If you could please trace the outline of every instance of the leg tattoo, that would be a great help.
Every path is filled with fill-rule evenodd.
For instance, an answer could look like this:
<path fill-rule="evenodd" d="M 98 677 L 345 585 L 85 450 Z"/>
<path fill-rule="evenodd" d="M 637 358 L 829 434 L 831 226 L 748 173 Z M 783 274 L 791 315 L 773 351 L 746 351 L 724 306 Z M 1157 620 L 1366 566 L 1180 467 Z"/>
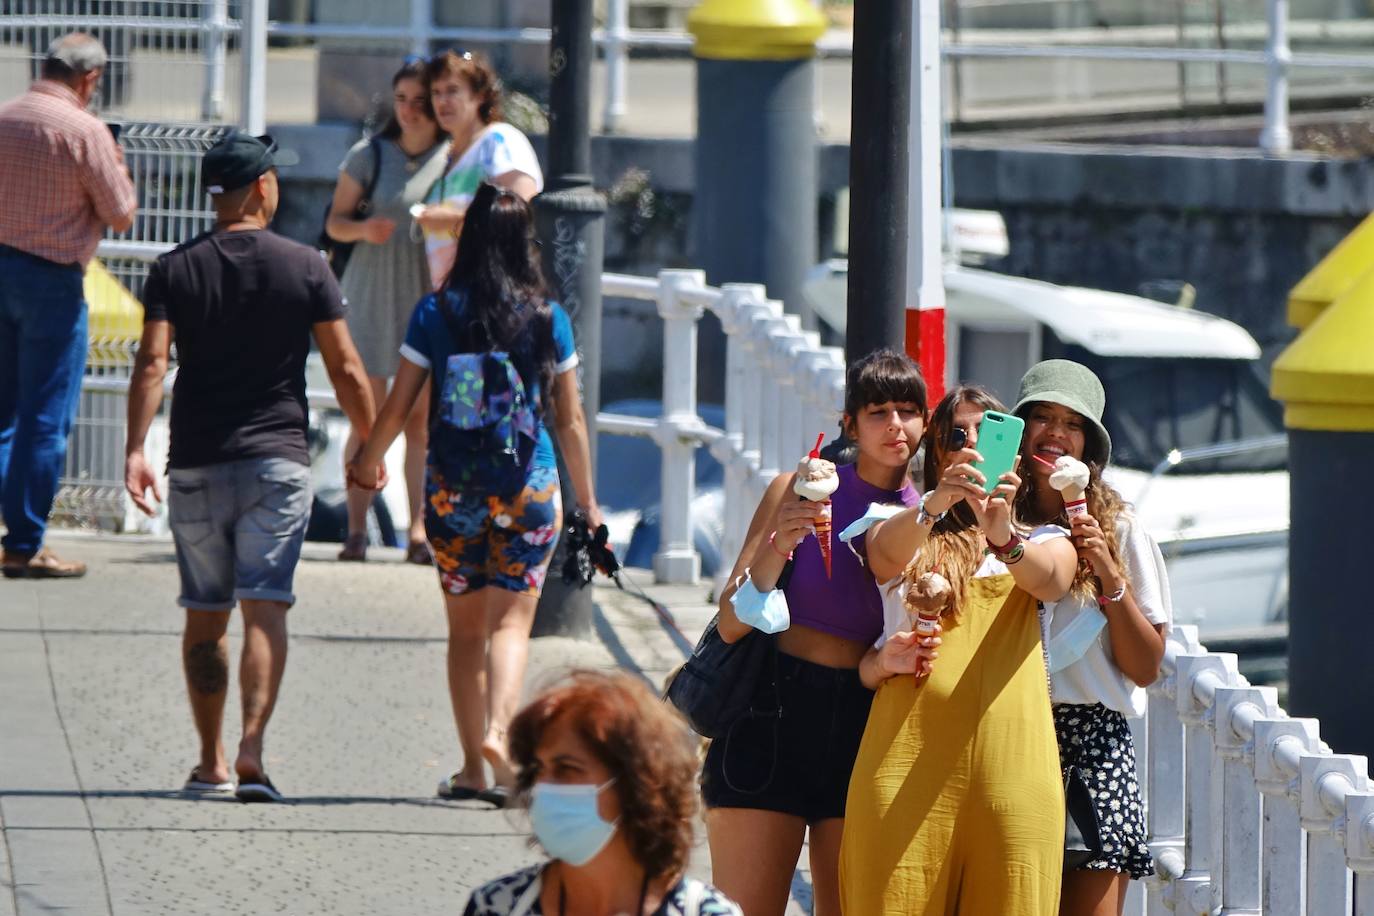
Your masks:
<path fill-rule="evenodd" d="M 202 695 L 213 695 L 226 691 L 228 680 L 228 664 L 227 653 L 217 641 L 206 640 L 195 644 L 188 649 L 186 659 L 187 678 L 193 690 Z"/>

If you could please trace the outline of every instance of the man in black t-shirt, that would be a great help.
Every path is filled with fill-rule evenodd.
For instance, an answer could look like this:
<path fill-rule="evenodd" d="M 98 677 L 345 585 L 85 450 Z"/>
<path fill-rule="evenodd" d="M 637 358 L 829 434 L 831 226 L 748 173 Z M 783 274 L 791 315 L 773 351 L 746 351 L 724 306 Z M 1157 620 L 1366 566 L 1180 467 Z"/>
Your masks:
<path fill-rule="evenodd" d="M 376 411 L 369 383 L 344 321 L 345 305 L 331 271 L 318 252 L 267 230 L 279 200 L 275 165 L 283 161 L 271 139 L 233 133 L 206 152 L 202 170 L 218 216 L 214 229 L 162 256 L 151 268 L 144 290 L 145 323 L 130 391 L 125 485 L 138 508 L 152 515 L 160 495 L 157 478 L 144 453 L 145 436 L 160 403 L 171 343 L 175 340 L 179 363 L 170 418 L 169 515 L 181 581 L 180 605 L 187 609 L 182 659 L 201 750 L 185 788 L 194 792 L 234 790 L 220 738 L 228 675 L 227 626 L 235 602 L 242 607 L 245 630 L 241 675 L 243 733 L 234 767 L 238 779 L 237 796 L 246 801 L 277 801 L 281 797 L 263 770 L 263 735 L 277 697 L 287 651 L 286 613 L 294 601 L 292 586 L 311 506 L 304 366 L 313 334 L 344 412 L 364 440 L 370 433 Z"/>

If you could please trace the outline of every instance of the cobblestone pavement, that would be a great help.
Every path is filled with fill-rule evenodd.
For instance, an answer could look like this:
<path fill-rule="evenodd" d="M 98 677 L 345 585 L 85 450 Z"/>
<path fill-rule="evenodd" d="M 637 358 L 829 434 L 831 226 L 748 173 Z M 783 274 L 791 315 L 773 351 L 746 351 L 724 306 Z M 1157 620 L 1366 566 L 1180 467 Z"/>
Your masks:
<path fill-rule="evenodd" d="M 177 577 L 169 542 L 119 537 L 58 536 L 56 548 L 91 565 L 87 578 L 71 582 L 0 581 L 0 916 L 61 912 L 74 916 L 148 914 L 366 914 L 459 912 L 472 886 L 540 858 L 527 844 L 527 826 L 519 814 L 434 798 L 434 785 L 460 761 L 444 680 L 444 622 L 432 572 L 400 563 L 400 551 L 373 551 L 367 565 L 335 563 L 336 545 L 308 545 L 297 578 L 287 676 L 267 738 L 267 769 L 290 802 L 275 806 L 189 798 L 178 791 L 197 755 L 179 662 L 181 611 L 174 605 Z M 567 667 L 620 665 L 657 683 L 683 659 L 682 638 L 670 633 L 647 604 L 607 586 L 598 586 L 595 640 L 534 640 L 527 688 L 545 683 Z M 693 640 L 710 616 L 706 587 L 652 587 Z M 231 757 L 240 725 L 233 682 L 224 731 Z M 802 913 L 809 898 L 808 875 L 799 870 L 790 913 Z M 709 878 L 703 831 L 692 872 Z M 237 657 L 241 627 L 231 626 L 231 652 Z M 652 581 L 645 571 L 630 571 L 638 582 Z"/>

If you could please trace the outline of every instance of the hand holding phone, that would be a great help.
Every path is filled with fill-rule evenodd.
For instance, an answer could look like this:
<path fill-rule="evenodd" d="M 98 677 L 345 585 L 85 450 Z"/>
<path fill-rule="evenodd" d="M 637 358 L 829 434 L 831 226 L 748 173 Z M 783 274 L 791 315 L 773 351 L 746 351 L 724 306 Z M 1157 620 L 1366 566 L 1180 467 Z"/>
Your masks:
<path fill-rule="evenodd" d="M 1024 421 L 1016 416 L 989 410 L 984 413 L 979 425 L 976 448 L 983 460 L 972 465 L 986 477 L 981 488 L 989 495 L 1001 484 L 1000 477 L 1014 469 L 1024 430 Z"/>

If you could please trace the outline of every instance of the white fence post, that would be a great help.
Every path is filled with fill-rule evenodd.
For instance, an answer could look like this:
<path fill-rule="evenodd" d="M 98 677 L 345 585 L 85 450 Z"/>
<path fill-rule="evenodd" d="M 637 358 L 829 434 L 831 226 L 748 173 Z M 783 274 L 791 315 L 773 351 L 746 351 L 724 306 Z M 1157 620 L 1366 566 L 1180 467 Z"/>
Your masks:
<path fill-rule="evenodd" d="M 224 115 L 226 58 L 226 34 L 228 22 L 228 0 L 211 0 L 203 9 L 205 24 L 203 51 L 206 65 L 205 81 L 202 99 L 202 120 L 209 122 L 219 122 Z"/>
<path fill-rule="evenodd" d="M 1302 829 L 1299 814 L 1301 786 L 1298 776 L 1301 755 L 1318 753 L 1320 744 L 1316 719 L 1259 719 L 1255 725 L 1255 775 L 1257 784 L 1265 796 L 1263 811 L 1262 869 L 1263 881 L 1262 911 L 1266 914 L 1304 914 L 1304 882 L 1307 858 L 1307 839 Z"/>
<path fill-rule="evenodd" d="M 773 339 L 779 336 L 799 332 L 801 323 L 796 315 L 782 314 L 780 305 L 775 315 L 757 323 L 753 332 L 759 357 L 764 360 L 767 368 L 760 391 L 761 418 L 760 465 L 756 482 L 756 500 L 761 497 L 768 484 L 780 473 L 785 456 L 781 455 L 783 429 L 782 400 L 784 386 L 790 389 L 789 367 L 779 358 L 780 354 L 773 346 Z"/>
<path fill-rule="evenodd" d="M 1345 817 L 1346 831 L 1345 845 L 1348 865 L 1354 873 L 1355 916 L 1374 916 L 1374 791 L 1354 792 L 1347 796 Z"/>
<path fill-rule="evenodd" d="M 266 47 L 268 0 L 243 0 L 243 16 L 240 37 L 241 83 L 242 92 L 241 119 L 243 129 L 254 136 L 266 133 Z"/>
<path fill-rule="evenodd" d="M 722 297 L 716 311 L 727 336 L 725 400 L 725 435 L 712 445 L 712 453 L 723 466 L 725 479 L 725 497 L 720 567 L 716 576 L 717 594 L 725 581 L 743 545 L 743 538 L 754 508 L 749 481 L 749 467 L 744 445 L 746 418 L 750 401 L 758 405 L 750 387 L 751 365 L 748 330 L 766 296 L 765 288 L 759 284 L 727 284 L 722 287 Z"/>
<path fill-rule="evenodd" d="M 1256 784 L 1254 726 L 1259 719 L 1275 715 L 1278 709 L 1276 689 L 1269 687 L 1226 687 L 1216 691 L 1216 742 L 1223 769 L 1222 859 L 1220 868 L 1212 871 L 1221 875 L 1222 913 L 1261 916 L 1261 867 L 1262 797 Z"/>
<path fill-rule="evenodd" d="M 1345 830 L 1343 796 L 1350 791 L 1362 792 L 1367 789 L 1367 762 L 1364 757 L 1351 755 L 1303 755 L 1300 759 L 1301 796 L 1300 813 L 1302 827 L 1308 832 L 1307 916 L 1345 916 L 1351 912 L 1353 887 L 1350 874 L 1346 870 L 1343 846 Z M 1338 795 L 1340 803 L 1332 804 Z"/>
<path fill-rule="evenodd" d="M 1186 781 L 1186 871 L 1175 885 L 1175 912 L 1192 916 L 1208 916 L 1220 907 L 1213 900 L 1213 872 L 1220 864 L 1220 857 L 1215 850 L 1220 841 L 1220 800 L 1212 801 L 1221 791 L 1220 769 L 1217 765 L 1209 732 L 1213 722 L 1214 704 L 1206 698 L 1207 690 L 1230 683 L 1235 674 L 1235 657 L 1209 653 L 1202 655 L 1185 655 L 1178 658 L 1177 707 L 1186 727 L 1185 777 Z"/>
<path fill-rule="evenodd" d="M 1185 874 L 1186 798 L 1185 748 L 1185 729 L 1178 712 L 1177 691 L 1179 682 L 1177 659 L 1181 654 L 1201 652 L 1194 626 L 1176 626 L 1171 631 L 1166 644 L 1164 666 L 1165 676 L 1149 690 L 1147 721 L 1148 736 L 1147 747 L 1148 760 L 1147 787 L 1150 848 L 1156 862 L 1157 875 L 1146 879 L 1152 888 L 1147 905 L 1150 916 L 1164 916 L 1174 911 L 1175 881 Z"/>
<path fill-rule="evenodd" d="M 1264 124 L 1260 137 L 1260 147 L 1266 153 L 1273 155 L 1287 154 L 1291 149 L 1292 139 L 1289 124 L 1289 69 L 1291 62 L 1291 50 L 1288 38 L 1288 22 L 1289 0 L 1268 0 L 1268 30 L 1266 46 L 1266 91 L 1264 107 Z"/>
<path fill-rule="evenodd" d="M 627 108 L 628 7 L 630 0 L 607 0 L 607 26 L 605 30 L 604 53 L 606 77 L 606 96 L 603 117 L 603 132 L 614 133 L 620 130 Z"/>
<path fill-rule="evenodd" d="M 433 23 L 433 0 L 410 0 L 410 53 L 422 57 L 428 57 L 429 53 Z"/>
<path fill-rule="evenodd" d="M 704 288 L 705 272 L 697 270 L 664 270 L 659 272 L 660 291 L 657 306 L 664 323 L 663 410 L 655 437 L 662 451 L 660 522 L 660 545 L 653 559 L 656 582 L 693 585 L 700 576 L 700 555 L 694 550 L 691 506 L 695 493 L 695 440 L 689 436 L 704 426 L 697 414 L 696 391 L 697 322 L 704 310 L 700 305 L 683 300 L 683 290 Z"/>

